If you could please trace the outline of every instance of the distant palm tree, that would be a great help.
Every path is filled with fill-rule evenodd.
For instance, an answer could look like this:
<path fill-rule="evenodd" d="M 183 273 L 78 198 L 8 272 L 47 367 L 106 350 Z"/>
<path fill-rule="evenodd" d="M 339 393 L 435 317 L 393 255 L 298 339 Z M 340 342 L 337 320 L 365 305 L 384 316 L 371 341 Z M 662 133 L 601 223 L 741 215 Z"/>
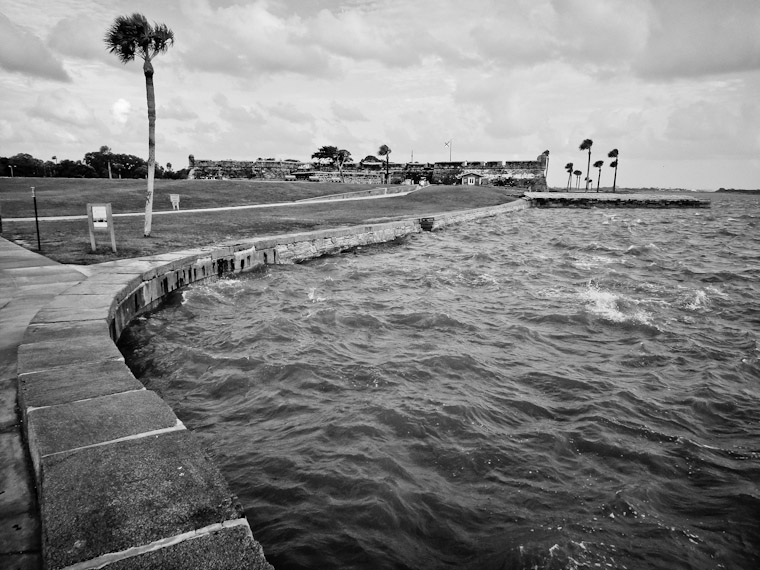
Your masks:
<path fill-rule="evenodd" d="M 576 190 L 578 190 L 579 189 L 580 177 L 582 175 L 582 171 L 580 170 L 576 170 L 572 173 L 576 176 Z"/>
<path fill-rule="evenodd" d="M 600 182 L 601 173 L 601 169 L 604 164 L 604 160 L 599 160 L 594 163 L 594 167 L 598 169 L 597 192 L 599 192 Z"/>
<path fill-rule="evenodd" d="M 135 13 L 130 16 L 120 16 L 116 18 L 104 37 L 108 51 L 115 54 L 125 64 L 134 60 L 136 55 L 144 60 L 143 70 L 146 83 L 149 128 L 148 145 L 149 149 L 144 236 L 149 238 L 151 230 L 153 195 L 155 170 L 155 122 L 156 118 L 155 99 L 153 80 L 154 70 L 151 62 L 154 57 L 167 51 L 174 42 L 174 34 L 166 25 L 155 23 L 151 25 L 143 14 Z"/>
<path fill-rule="evenodd" d="M 386 161 L 386 178 L 385 183 L 389 185 L 389 157 L 392 151 L 391 148 L 384 144 L 379 147 L 378 154 L 380 156 L 385 156 L 386 158 L 385 163 Z"/>
<path fill-rule="evenodd" d="M 586 190 L 588 190 L 588 183 L 590 171 L 591 148 L 594 142 L 590 139 L 585 139 L 579 147 L 579 150 L 588 150 L 588 158 L 586 178 L 587 179 L 586 184 Z"/>
<path fill-rule="evenodd" d="M 112 179 L 111 161 L 110 159 L 112 152 L 110 147 L 105 145 L 100 147 L 99 152 L 106 156 L 107 162 L 108 171 L 109 179 Z"/>
<path fill-rule="evenodd" d="M 341 179 L 341 182 L 345 182 L 344 178 L 343 169 L 344 164 L 352 161 L 351 154 L 349 150 L 343 149 L 339 149 L 335 154 L 334 159 L 333 157 L 334 164 L 338 167 Z"/>
<path fill-rule="evenodd" d="M 613 186 L 613 192 L 617 191 L 616 190 L 616 181 L 618 165 L 618 156 L 619 152 L 618 149 L 612 149 L 608 154 L 608 158 L 614 158 L 615 160 L 611 162 L 609 166 L 615 169 L 614 175 Z"/>
<path fill-rule="evenodd" d="M 566 172 L 568 172 L 569 176 L 568 175 L 567 190 L 570 191 L 571 189 L 571 181 L 573 173 L 573 169 L 574 167 L 573 163 L 567 163 L 565 167 Z"/>

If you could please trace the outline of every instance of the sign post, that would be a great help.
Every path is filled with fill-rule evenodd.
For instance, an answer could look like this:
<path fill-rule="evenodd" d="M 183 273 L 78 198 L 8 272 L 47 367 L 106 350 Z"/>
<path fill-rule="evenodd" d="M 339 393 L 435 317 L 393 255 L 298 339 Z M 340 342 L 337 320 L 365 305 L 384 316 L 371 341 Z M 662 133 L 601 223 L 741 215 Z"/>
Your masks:
<path fill-rule="evenodd" d="M 33 199 L 35 216 L 36 233 L 37 235 L 38 249 L 41 253 L 41 246 L 39 229 L 38 216 L 37 202 L 35 190 L 35 187 L 31 187 L 31 191 Z"/>
<path fill-rule="evenodd" d="M 111 244 L 113 253 L 117 253 L 116 244 L 111 205 L 110 203 L 102 204 L 93 204 L 87 203 L 87 213 L 88 217 L 90 240 L 93 253 L 96 251 L 95 231 L 110 231 Z"/>

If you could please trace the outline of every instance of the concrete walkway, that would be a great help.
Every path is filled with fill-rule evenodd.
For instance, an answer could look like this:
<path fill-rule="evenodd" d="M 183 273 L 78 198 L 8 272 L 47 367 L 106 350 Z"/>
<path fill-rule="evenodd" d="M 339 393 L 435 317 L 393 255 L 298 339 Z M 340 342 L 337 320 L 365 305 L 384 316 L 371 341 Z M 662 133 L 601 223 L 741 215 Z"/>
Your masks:
<path fill-rule="evenodd" d="M 39 509 L 34 488 L 31 465 L 27 448 L 22 439 L 22 427 L 17 405 L 17 351 L 28 325 L 39 309 L 50 302 L 63 291 L 87 277 L 76 269 L 58 263 L 0 238 L 0 568 L 27 570 L 41 568 Z"/>
<path fill-rule="evenodd" d="M 297 201 L 248 205 L 174 210 L 154 210 L 152 215 L 170 215 L 194 213 L 215 212 L 250 209 L 262 209 L 310 205 L 322 203 L 333 203 L 337 201 L 352 201 L 382 199 L 406 196 L 419 188 L 415 186 L 406 191 L 384 194 L 366 195 L 362 192 L 353 193 L 361 195 L 353 196 L 345 194 L 338 198 L 334 195 L 316 198 L 311 198 Z M 88 215 L 66 215 L 64 216 L 47 216 L 37 217 L 38 221 L 67 221 L 86 220 Z M 10 218 L 6 217 L 2 220 L 9 223 L 18 222 L 35 222 L 35 217 Z M 124 213 L 114 213 L 112 217 L 133 217 L 144 216 L 145 212 L 128 212 Z"/>

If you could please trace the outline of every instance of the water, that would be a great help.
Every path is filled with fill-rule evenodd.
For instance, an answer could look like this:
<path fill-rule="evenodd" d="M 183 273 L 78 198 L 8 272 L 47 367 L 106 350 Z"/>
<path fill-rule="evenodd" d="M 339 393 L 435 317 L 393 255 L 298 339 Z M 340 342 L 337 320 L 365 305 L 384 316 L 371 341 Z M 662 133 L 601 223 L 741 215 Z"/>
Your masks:
<path fill-rule="evenodd" d="M 157 390 L 200 437 L 242 501 L 256 537 L 277 570 L 301 568 L 424 569 L 576 568 L 747 569 L 760 567 L 760 196 L 714 195 L 712 210 L 530 210 L 411 237 L 403 241 L 293 266 L 273 266 L 242 277 L 197 285 L 173 296 L 163 309 L 136 321 L 119 342 L 132 368 L 149 388 Z"/>

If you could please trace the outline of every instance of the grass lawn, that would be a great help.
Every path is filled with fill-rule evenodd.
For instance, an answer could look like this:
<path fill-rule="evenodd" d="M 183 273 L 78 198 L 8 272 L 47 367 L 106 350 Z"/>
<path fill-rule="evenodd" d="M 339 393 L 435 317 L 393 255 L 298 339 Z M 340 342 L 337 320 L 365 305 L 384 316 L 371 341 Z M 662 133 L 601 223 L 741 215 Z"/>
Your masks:
<path fill-rule="evenodd" d="M 151 238 L 142 237 L 143 217 L 114 218 L 118 254 L 111 253 L 108 233 L 97 233 L 98 251 L 91 253 L 87 220 L 40 222 L 42 254 L 61 263 L 92 264 L 116 259 L 156 254 L 234 240 L 390 220 L 493 205 L 511 201 L 522 194 L 521 190 L 490 187 L 439 186 L 435 184 L 406 196 L 379 199 L 204 213 L 179 213 L 154 216 Z M 3 237 L 36 251 L 37 242 L 34 222 L 9 222 L 8 218 L 34 216 L 30 187 L 36 186 L 39 216 L 84 215 L 87 202 L 111 203 L 114 213 L 139 212 L 144 209 L 145 180 L 27 178 L 1 178 L 0 183 L 0 211 L 3 217 Z M 157 180 L 154 198 L 154 211 L 171 209 L 169 193 L 181 194 L 181 208 L 203 208 L 283 202 L 349 191 L 367 190 L 373 186 L 345 184 L 227 180 Z"/>

